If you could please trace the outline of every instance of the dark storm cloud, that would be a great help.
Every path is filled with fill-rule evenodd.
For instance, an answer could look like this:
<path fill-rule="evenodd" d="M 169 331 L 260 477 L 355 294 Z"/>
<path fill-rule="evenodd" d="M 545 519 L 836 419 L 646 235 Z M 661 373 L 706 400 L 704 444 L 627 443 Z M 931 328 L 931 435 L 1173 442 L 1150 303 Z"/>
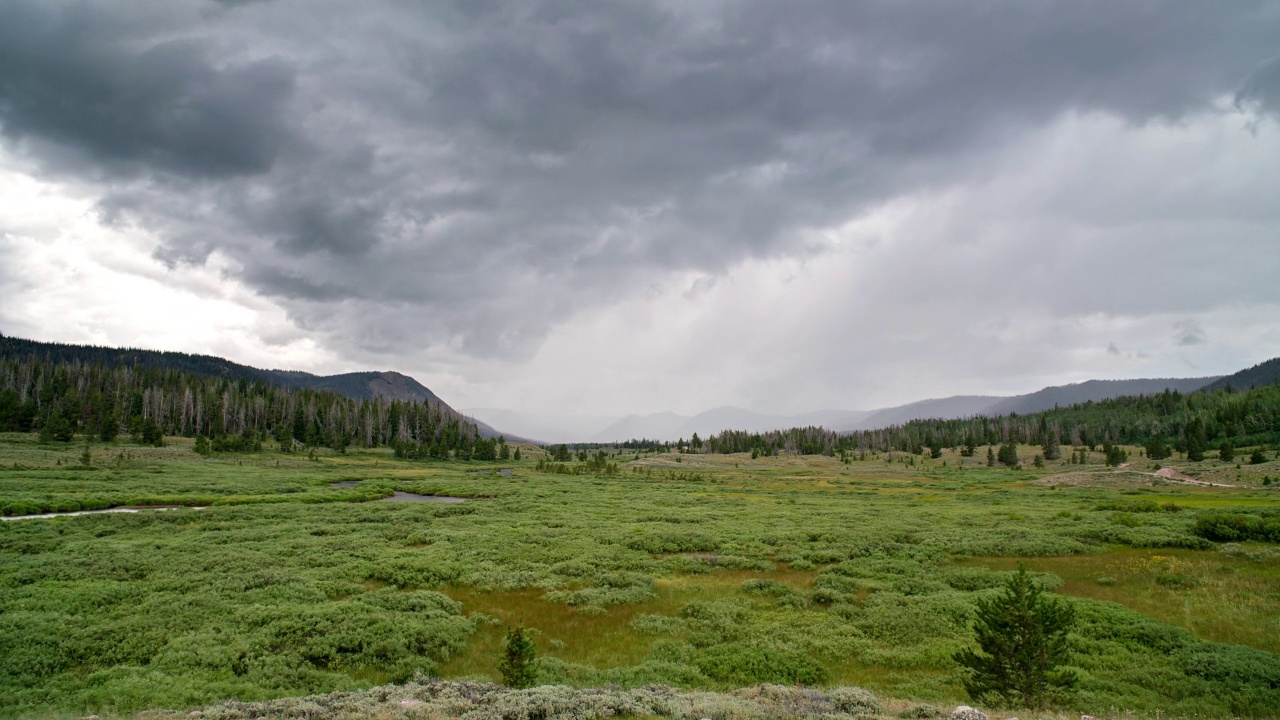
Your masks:
<path fill-rule="evenodd" d="M 839 223 L 888 198 L 981 176 L 975 158 L 1069 111 L 1102 111 L 1137 125 L 1209 110 L 1223 98 L 1275 107 L 1278 4 L 1058 2 L 567 3 L 350 4 L 309 2 L 138 5 L 124 18 L 116 5 L 8 1 L 0 7 L 0 117 L 7 141 L 63 171 L 100 179 L 108 214 L 159 233 L 168 262 L 202 262 L 216 248 L 238 263 L 240 277 L 260 292 L 281 297 L 299 322 L 345 337 L 366 336 L 370 345 L 413 347 L 448 342 L 478 355 L 520 356 L 537 346 L 547 329 L 580 308 L 647 287 L 656 274 L 685 268 L 716 274 L 745 258 L 812 255 L 803 231 Z"/>
<path fill-rule="evenodd" d="M 1237 105 L 1243 107 L 1252 106 L 1274 114 L 1280 114 L 1280 56 L 1276 56 L 1260 64 L 1245 80 L 1236 97 Z"/>
<path fill-rule="evenodd" d="M 179 39 L 140 36 L 111 17 L 84 6 L 57 7 L 55 3 L 6 3 L 0 30 L 0 123 L 9 138 L 35 137 L 82 151 L 102 166 L 125 165 L 198 176 L 218 177 L 268 171 L 288 133 L 283 113 L 293 86 L 293 70 L 277 59 L 213 59 L 199 44 Z"/>

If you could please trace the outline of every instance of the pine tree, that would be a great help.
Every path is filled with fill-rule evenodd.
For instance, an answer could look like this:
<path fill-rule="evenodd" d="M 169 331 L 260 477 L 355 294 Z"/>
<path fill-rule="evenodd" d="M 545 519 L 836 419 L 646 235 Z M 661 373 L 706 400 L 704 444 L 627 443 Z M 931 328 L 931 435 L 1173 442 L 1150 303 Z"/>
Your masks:
<path fill-rule="evenodd" d="M 1109 467 L 1117 467 L 1124 464 L 1128 461 L 1128 453 L 1121 447 L 1113 444 L 1108 441 L 1104 446 L 1103 450 L 1105 457 L 1105 464 Z"/>
<path fill-rule="evenodd" d="M 1052 461 L 1060 458 L 1060 447 L 1057 426 L 1052 426 L 1047 433 L 1043 448 L 1043 459 Z"/>
<path fill-rule="evenodd" d="M 1162 460 L 1170 456 L 1170 451 L 1168 447 L 1161 436 L 1157 435 L 1152 437 L 1146 446 L 1146 453 L 1148 458 L 1152 460 Z"/>
<path fill-rule="evenodd" d="M 1232 444 L 1229 440 L 1223 440 L 1219 447 L 1219 459 L 1224 462 L 1231 462 L 1234 458 L 1234 448 Z"/>
<path fill-rule="evenodd" d="M 1206 442 L 1204 435 L 1204 424 L 1197 418 L 1187 423 L 1185 427 L 1185 434 L 1187 439 L 1186 450 L 1188 460 L 1196 462 L 1203 461 Z"/>
<path fill-rule="evenodd" d="M 70 442 L 74 434 L 74 430 L 71 424 L 60 412 L 52 415 L 41 429 L 39 438 L 41 442 L 49 442 L 53 441 L 64 442 Z"/>
<path fill-rule="evenodd" d="M 1060 667 L 1068 658 L 1069 650 L 1066 637 L 1075 622 L 1074 607 L 1060 600 L 1045 598 L 1024 567 L 1020 565 L 1018 573 L 1006 582 L 1003 593 L 998 597 L 977 601 L 975 628 L 980 653 L 967 648 L 953 657 L 962 667 L 965 689 L 976 701 L 992 700 L 1007 705 L 1041 708 L 1075 685 L 1076 677 L 1072 671 Z"/>
<path fill-rule="evenodd" d="M 1019 463 L 1016 444 L 1011 441 L 1001 446 L 997 458 L 1000 463 L 1008 467 L 1016 467 Z"/>
<path fill-rule="evenodd" d="M 527 630 L 522 626 L 517 626 L 506 635 L 504 656 L 499 666 L 504 685 L 513 688 L 524 688 L 531 687 L 535 681 L 536 654 L 533 642 Z"/>
<path fill-rule="evenodd" d="M 988 447 L 987 458 L 987 467 L 994 467 L 996 464 L 996 458 L 993 449 L 990 447 Z"/>

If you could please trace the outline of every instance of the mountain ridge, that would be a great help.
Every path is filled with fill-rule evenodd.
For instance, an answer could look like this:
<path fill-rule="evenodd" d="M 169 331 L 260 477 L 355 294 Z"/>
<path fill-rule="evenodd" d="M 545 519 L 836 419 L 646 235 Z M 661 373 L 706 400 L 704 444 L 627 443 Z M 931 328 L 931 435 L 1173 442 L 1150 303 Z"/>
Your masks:
<path fill-rule="evenodd" d="M 1044 387 L 1036 391 L 1012 396 L 966 395 L 924 399 L 901 405 L 871 410 L 821 410 L 792 415 L 771 415 L 733 406 L 720 406 L 692 415 L 663 412 L 615 418 L 602 428 L 593 432 L 579 425 L 577 437 L 547 437 L 548 442 L 607 443 L 643 439 L 669 442 L 689 438 L 696 432 L 702 438 L 726 430 L 761 432 L 798 427 L 819 426 L 843 433 L 887 427 L 926 418 L 959 419 L 980 415 L 990 416 L 1031 413 L 1091 401 L 1095 402 L 1125 395 L 1151 395 L 1168 389 L 1183 393 L 1204 389 L 1250 371 L 1242 371 L 1236 375 L 1189 378 L 1145 378 L 1125 380 L 1092 380 Z M 1256 367 L 1280 376 L 1279 358 L 1274 367 L 1264 363 Z M 512 412 L 489 408 L 490 413 Z M 554 435 L 535 432 L 530 433 L 537 436 Z"/>
<path fill-rule="evenodd" d="M 238 363 L 223 357 L 194 353 L 66 343 L 42 342 L 0 334 L 0 357 L 14 357 L 28 355 L 46 356 L 56 361 L 77 361 L 90 364 L 127 365 L 149 369 L 171 369 L 201 375 L 259 381 L 287 388 L 325 390 L 356 400 L 368 400 L 378 397 L 439 405 L 448 411 L 475 423 L 481 437 L 494 438 L 505 435 L 490 425 L 455 409 L 427 387 L 411 376 L 395 371 L 359 371 L 329 375 L 320 375 L 300 370 L 264 369 Z M 526 439 L 506 433 L 508 439 L 522 441 Z"/>
<path fill-rule="evenodd" d="M 1242 390 L 1269 385 L 1280 384 L 1280 358 L 1273 358 L 1237 372 L 1220 378 L 1204 388 L 1210 390 L 1224 389 L 1230 387 L 1238 390 Z"/>

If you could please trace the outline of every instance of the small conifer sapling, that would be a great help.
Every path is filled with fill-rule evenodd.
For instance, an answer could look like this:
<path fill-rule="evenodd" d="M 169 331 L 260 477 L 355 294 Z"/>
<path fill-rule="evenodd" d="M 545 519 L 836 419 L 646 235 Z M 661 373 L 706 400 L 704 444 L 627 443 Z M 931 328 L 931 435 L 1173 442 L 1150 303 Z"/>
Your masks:
<path fill-rule="evenodd" d="M 522 626 L 517 626 L 507 633 L 505 640 L 505 652 L 499 668 L 504 684 L 509 687 L 518 689 L 531 687 L 535 681 L 536 652 L 529 631 Z"/>

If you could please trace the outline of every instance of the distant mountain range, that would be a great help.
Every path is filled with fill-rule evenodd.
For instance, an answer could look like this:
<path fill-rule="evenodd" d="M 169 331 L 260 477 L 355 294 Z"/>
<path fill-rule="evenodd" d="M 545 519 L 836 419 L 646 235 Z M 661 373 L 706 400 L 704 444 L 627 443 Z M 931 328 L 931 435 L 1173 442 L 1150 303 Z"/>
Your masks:
<path fill-rule="evenodd" d="M 819 426 L 841 432 L 879 428 L 927 418 L 953 419 L 982 415 L 1026 414 L 1068 405 L 1129 395 L 1151 395 L 1169 389 L 1184 393 L 1230 387 L 1241 390 L 1280 383 L 1280 357 L 1227 376 L 1122 380 L 1097 380 L 1045 388 L 1032 393 L 1013 396 L 959 396 L 923 400 L 899 406 L 872 410 L 824 410 L 794 415 L 770 415 L 728 405 L 690 416 L 666 412 L 646 415 L 614 416 L 537 414 L 494 408 L 463 410 L 459 413 L 476 423 L 483 437 L 505 436 L 509 439 L 549 443 L 572 442 L 604 443 L 634 439 L 672 441 L 697 435 L 705 437 L 727 429 L 757 432 L 795 427 Z M 326 390 L 355 399 L 382 397 L 438 404 L 453 411 L 439 396 L 410 376 L 395 371 L 366 371 L 323 376 L 297 371 L 258 369 L 214 356 L 135 349 L 39 342 L 0 335 L 0 358 L 35 354 L 55 360 L 173 369 L 197 374 L 256 380 L 280 386 Z"/>
<path fill-rule="evenodd" d="M 495 409 L 472 409 L 464 412 L 523 435 L 558 442 L 606 443 L 631 439 L 674 441 L 681 438 L 688 439 L 696 432 L 702 438 L 728 429 L 757 432 L 795 427 L 820 426 L 841 432 L 886 427 L 924 418 L 955 419 L 979 415 L 996 416 L 1013 413 L 1026 414 L 1089 401 L 1098 401 L 1125 395 L 1149 395 L 1169 389 L 1184 393 L 1193 392 L 1216 382 L 1225 382 L 1228 378 L 1213 376 L 1197 378 L 1168 378 L 1125 380 L 1095 380 L 1074 384 L 1047 387 L 1036 392 L 1014 396 L 957 396 L 919 401 L 899 406 L 874 410 L 824 410 L 795 415 L 770 415 L 730 406 L 719 407 L 689 417 L 669 412 L 613 418 L 594 416 L 545 416 Z M 1280 376 L 1280 362 L 1276 362 L 1275 374 Z M 1237 382 L 1236 387 L 1247 387 L 1247 383 Z"/>

